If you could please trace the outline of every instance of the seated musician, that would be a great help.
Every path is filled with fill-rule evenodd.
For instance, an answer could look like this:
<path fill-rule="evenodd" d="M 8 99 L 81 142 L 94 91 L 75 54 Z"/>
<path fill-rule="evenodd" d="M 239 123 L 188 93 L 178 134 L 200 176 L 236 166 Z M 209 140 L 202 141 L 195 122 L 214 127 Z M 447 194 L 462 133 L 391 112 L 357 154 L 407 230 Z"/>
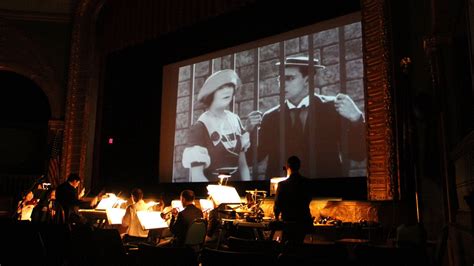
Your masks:
<path fill-rule="evenodd" d="M 147 239 L 149 231 L 144 229 L 139 220 L 137 213 L 137 211 L 143 211 L 148 209 L 148 205 L 144 202 L 143 197 L 143 193 L 141 189 L 136 188 L 131 191 L 132 205 L 127 206 L 125 214 L 122 219 L 122 226 L 126 228 L 126 232 L 122 240 L 127 243 L 134 242 L 145 242 Z"/>
<path fill-rule="evenodd" d="M 170 224 L 170 229 L 174 236 L 173 246 L 184 246 L 185 238 L 189 227 L 195 219 L 203 218 L 203 214 L 201 210 L 194 205 L 195 193 L 191 190 L 183 190 L 180 195 L 180 199 L 184 208 L 180 213 L 177 209 L 172 209 L 172 216 Z"/>
<path fill-rule="evenodd" d="M 31 216 L 32 222 L 40 223 L 57 224 L 61 224 L 65 222 L 64 212 L 62 208 L 58 202 L 56 202 L 56 190 L 54 189 L 49 190 L 44 199 L 40 200 L 33 210 L 32 217 Z"/>
<path fill-rule="evenodd" d="M 213 247 L 218 241 L 219 234 L 220 216 L 218 212 L 219 208 L 216 207 L 216 203 L 215 202 L 211 196 L 212 203 L 213 201 L 214 208 L 207 213 L 207 224 L 206 239 L 205 241 L 207 246 Z"/>
<path fill-rule="evenodd" d="M 17 209 L 17 219 L 20 220 L 27 220 L 31 221 L 31 215 L 33 208 L 37 205 L 38 201 L 34 197 L 34 192 L 30 190 L 23 196 L 22 200 L 18 202 Z"/>

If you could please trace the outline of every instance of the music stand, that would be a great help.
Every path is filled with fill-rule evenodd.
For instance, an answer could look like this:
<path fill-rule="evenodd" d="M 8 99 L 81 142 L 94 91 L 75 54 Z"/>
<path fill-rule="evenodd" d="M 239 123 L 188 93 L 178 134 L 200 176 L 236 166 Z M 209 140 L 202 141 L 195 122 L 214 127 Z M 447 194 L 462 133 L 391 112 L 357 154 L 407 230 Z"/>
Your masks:
<path fill-rule="evenodd" d="M 184 211 L 184 208 L 182 204 L 181 200 L 172 200 L 171 205 L 172 208 L 177 209 L 180 213 L 183 209 Z"/>
<path fill-rule="evenodd" d="M 126 201 L 118 197 L 113 193 L 106 193 L 106 194 L 100 201 L 95 209 L 101 210 L 105 210 L 110 208 L 114 208 L 116 206 L 121 204 Z"/>
<path fill-rule="evenodd" d="M 107 208 L 106 211 L 107 220 L 109 225 L 121 225 L 122 223 L 122 218 L 124 217 L 126 210 L 127 209 L 113 208 Z"/>
<path fill-rule="evenodd" d="M 207 187 L 208 193 L 213 199 L 216 205 L 219 205 L 223 203 L 240 205 L 241 204 L 241 200 L 239 195 L 235 188 L 230 186 L 220 185 L 208 185 Z"/>
<path fill-rule="evenodd" d="M 145 230 L 156 229 L 165 228 L 169 227 L 165 220 L 161 217 L 161 212 L 157 211 L 137 211 L 137 215 L 140 222 L 140 223 Z"/>
<path fill-rule="evenodd" d="M 199 200 L 201 209 L 204 212 L 208 212 L 212 210 L 213 208 L 214 210 L 214 202 L 213 204 L 212 200 L 206 199 L 201 199 Z"/>

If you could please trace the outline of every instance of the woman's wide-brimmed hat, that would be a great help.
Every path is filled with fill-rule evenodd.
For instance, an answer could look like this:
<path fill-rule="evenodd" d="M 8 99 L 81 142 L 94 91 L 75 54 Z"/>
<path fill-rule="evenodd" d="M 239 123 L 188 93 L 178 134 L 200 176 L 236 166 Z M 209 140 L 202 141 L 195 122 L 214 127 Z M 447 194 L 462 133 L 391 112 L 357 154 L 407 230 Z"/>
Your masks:
<path fill-rule="evenodd" d="M 233 84 L 236 90 L 241 85 L 241 81 L 239 77 L 235 71 L 231 69 L 224 69 L 226 70 L 221 70 L 214 73 L 207 78 L 198 94 L 197 99 L 198 101 L 202 101 L 204 99 L 209 95 L 213 94 L 217 89 L 226 84 Z"/>

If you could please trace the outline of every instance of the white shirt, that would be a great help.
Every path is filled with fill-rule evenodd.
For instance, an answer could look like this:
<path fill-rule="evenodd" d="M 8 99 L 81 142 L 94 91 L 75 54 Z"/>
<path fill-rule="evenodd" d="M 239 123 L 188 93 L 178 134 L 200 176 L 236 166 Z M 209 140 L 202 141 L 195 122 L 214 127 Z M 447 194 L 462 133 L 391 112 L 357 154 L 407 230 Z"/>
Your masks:
<path fill-rule="evenodd" d="M 298 105 L 296 106 L 288 100 L 286 100 L 286 104 L 289 110 L 293 110 L 293 109 L 309 107 L 309 96 L 306 96 L 306 97 L 302 99 Z M 303 129 L 304 129 L 306 122 L 306 118 L 307 120 L 308 113 L 307 109 L 302 109 L 304 110 L 301 110 L 299 117 L 302 123 Z M 292 120 L 292 123 L 294 123 L 295 115 L 295 113 L 290 112 L 290 116 Z"/>
<path fill-rule="evenodd" d="M 128 206 L 126 210 L 126 212 L 122 220 L 122 225 L 127 226 L 128 226 L 126 233 L 131 236 L 138 237 L 142 237 L 146 238 L 148 235 L 148 230 L 143 229 L 143 227 L 140 222 L 138 218 L 137 211 L 140 211 L 147 210 L 148 206 L 143 200 L 141 200 L 129 206 Z"/>

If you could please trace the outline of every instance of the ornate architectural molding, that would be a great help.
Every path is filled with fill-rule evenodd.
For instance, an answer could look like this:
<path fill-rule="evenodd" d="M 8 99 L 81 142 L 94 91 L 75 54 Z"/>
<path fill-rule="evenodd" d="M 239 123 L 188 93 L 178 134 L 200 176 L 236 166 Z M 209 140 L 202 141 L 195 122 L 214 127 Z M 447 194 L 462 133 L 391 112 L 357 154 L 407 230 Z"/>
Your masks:
<path fill-rule="evenodd" d="M 71 22 L 71 18 L 70 14 L 56 13 L 48 13 L 44 12 L 32 11 L 12 10 L 0 9 L 0 17 L 2 17 L 11 20 L 16 20 L 27 21 L 40 22 L 38 21 L 45 22 L 67 23 Z"/>
<path fill-rule="evenodd" d="M 398 186 L 399 182 L 398 179 L 393 127 L 391 83 L 390 56 L 388 26 L 389 21 L 386 16 L 385 4 L 385 0 L 361 0 L 362 8 L 363 42 L 366 85 L 366 96 L 368 155 L 368 200 L 389 200 L 399 198 Z"/>
<path fill-rule="evenodd" d="M 386 16 L 385 0 L 362 0 L 362 19 L 364 39 L 364 54 L 366 85 L 366 95 L 368 155 L 368 199 L 373 200 L 391 200 L 399 197 L 398 187 L 399 183 L 394 138 L 392 106 L 390 58 L 388 27 L 389 20 Z M 98 82 L 99 68 L 103 54 L 98 49 L 96 31 L 96 22 L 105 0 L 82 0 L 78 4 L 75 12 L 70 55 L 69 76 L 66 108 L 65 131 L 63 159 L 63 176 L 74 171 L 85 177 L 87 155 L 93 135 L 91 118 L 95 122 L 95 113 L 96 99 L 90 97 L 89 93 L 96 93 L 99 88 Z M 162 29 L 157 26 L 150 29 L 155 32 L 149 36 L 158 36 Z M 114 40 L 114 42 L 129 43 L 134 41 Z M 162 26 L 171 26 L 163 22 L 157 21 Z"/>
<path fill-rule="evenodd" d="M 87 178 L 85 172 L 88 143 L 93 142 L 93 136 L 90 140 L 90 126 L 94 125 L 95 117 L 95 113 L 91 113 L 91 110 L 95 110 L 96 102 L 90 102 L 96 97 L 90 97 L 89 92 L 97 93 L 98 89 L 98 81 L 97 76 L 100 60 L 97 45 L 97 37 L 95 31 L 97 18 L 105 0 L 83 0 L 78 3 L 74 16 L 74 22 L 71 39 L 71 43 L 69 73 L 66 102 L 65 127 L 62 161 L 62 176 L 66 176 L 70 173 L 74 172 L 79 174 L 82 178 Z"/>
<path fill-rule="evenodd" d="M 97 94 L 100 88 L 99 83 L 99 75 L 105 52 L 98 49 L 105 44 L 98 44 L 98 37 L 96 33 L 97 21 L 101 15 L 101 11 L 107 0 L 80 0 L 75 8 L 71 41 L 70 60 L 66 102 L 65 127 L 62 161 L 62 177 L 72 172 L 76 172 L 82 177 L 87 179 L 90 171 L 93 152 L 97 98 Z M 238 3 L 228 7 L 221 1 L 209 0 L 207 1 L 193 1 L 194 5 L 189 5 L 189 1 L 181 1 L 151 2 L 142 1 L 144 5 L 138 4 L 124 7 L 120 16 L 116 17 L 117 21 L 107 21 L 123 24 L 124 19 L 123 15 L 127 15 L 126 24 L 127 28 L 133 29 L 133 34 L 126 34 L 122 28 L 117 33 L 118 39 L 114 41 L 129 45 L 158 36 L 164 32 L 163 28 L 174 29 L 184 26 L 190 18 L 184 16 L 177 18 L 173 16 L 175 9 L 169 10 L 161 7 L 170 7 L 176 3 L 176 8 L 183 9 L 191 13 L 195 11 L 194 7 L 204 6 L 209 8 L 208 12 L 198 17 L 203 18 L 211 16 L 215 12 L 229 11 L 246 3 Z M 159 5 L 158 14 L 164 14 L 171 19 L 167 21 L 160 21 L 161 17 L 152 12 L 151 20 L 142 21 L 140 13 L 148 9 L 143 6 L 155 7 Z M 136 26 L 153 29 L 151 33 L 146 31 L 136 34 Z M 140 35 L 138 39 L 134 39 L 135 35 Z M 216 6 L 220 7 L 214 10 Z"/>

